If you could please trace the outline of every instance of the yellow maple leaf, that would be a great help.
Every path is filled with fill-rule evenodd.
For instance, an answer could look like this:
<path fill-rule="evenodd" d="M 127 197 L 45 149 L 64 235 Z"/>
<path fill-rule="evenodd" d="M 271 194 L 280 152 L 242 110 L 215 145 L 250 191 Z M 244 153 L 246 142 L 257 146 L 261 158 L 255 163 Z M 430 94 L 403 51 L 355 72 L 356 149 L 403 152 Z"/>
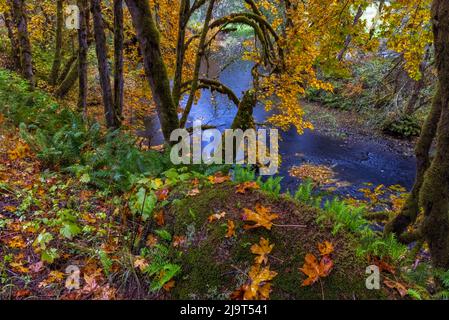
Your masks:
<path fill-rule="evenodd" d="M 260 189 L 260 187 L 257 182 L 253 181 L 249 182 L 245 182 L 241 184 L 238 185 L 236 189 L 236 193 L 244 194 L 249 190 L 253 190 Z"/>
<path fill-rule="evenodd" d="M 318 245 L 318 249 L 319 249 L 321 255 L 327 255 L 331 254 L 334 250 L 333 244 L 328 241 L 324 241 L 323 243 L 319 243 Z"/>
<path fill-rule="evenodd" d="M 255 263 L 258 264 L 263 264 L 261 263 L 267 264 L 268 262 L 268 254 L 270 254 L 274 246 L 274 244 L 270 245 L 268 240 L 262 237 L 259 242 L 259 244 L 256 244 L 252 245 L 251 250 L 252 253 L 258 255 L 255 259 Z"/>
<path fill-rule="evenodd" d="M 310 286 L 322 277 L 327 277 L 329 274 L 333 266 L 332 260 L 327 256 L 322 257 L 319 263 L 316 257 L 312 254 L 308 253 L 305 258 L 305 262 L 302 268 L 298 269 L 305 274 L 308 278 L 303 281 L 302 286 Z"/>
<path fill-rule="evenodd" d="M 269 208 L 264 207 L 258 204 L 257 203 L 255 211 L 248 209 L 244 208 L 243 219 L 245 221 L 251 221 L 257 223 L 253 225 L 245 225 L 244 227 L 246 230 L 259 227 L 263 227 L 270 230 L 273 224 L 273 220 L 279 217 L 279 215 L 271 213 Z"/>
<path fill-rule="evenodd" d="M 260 265 L 256 265 L 251 267 L 249 274 L 249 279 L 250 277 L 251 282 L 245 289 L 243 297 L 244 300 L 264 299 L 268 299 L 271 286 L 266 286 L 267 282 L 272 280 L 277 274 L 277 272 L 271 271 L 269 267 L 264 267 L 262 269 Z"/>

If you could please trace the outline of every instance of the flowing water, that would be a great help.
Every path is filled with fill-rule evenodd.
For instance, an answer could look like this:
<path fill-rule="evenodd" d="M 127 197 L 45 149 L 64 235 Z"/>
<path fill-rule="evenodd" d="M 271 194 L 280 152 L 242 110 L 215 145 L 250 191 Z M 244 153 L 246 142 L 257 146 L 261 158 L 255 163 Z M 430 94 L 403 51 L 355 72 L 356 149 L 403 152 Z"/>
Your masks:
<path fill-rule="evenodd" d="M 366 183 L 377 185 L 383 184 L 387 186 L 394 185 L 401 185 L 409 189 L 413 184 L 416 165 L 414 157 L 407 156 L 402 153 L 393 151 L 380 141 L 336 138 L 319 132 L 319 130 L 307 130 L 303 135 L 299 135 L 294 128 L 286 132 L 280 132 L 281 140 L 279 144 L 279 148 L 282 158 L 279 174 L 283 176 L 283 189 L 295 190 L 300 182 L 298 178 L 289 176 L 289 169 L 293 166 L 297 166 L 306 163 L 329 166 L 335 173 L 335 178 L 343 182 L 344 187 L 339 188 L 338 193 L 343 194 L 353 194 Z M 192 109 L 187 127 L 191 125 L 194 120 L 202 120 L 203 124 L 216 126 L 220 129 L 229 128 L 237 112 L 235 105 L 224 96 L 217 94 L 212 94 L 207 90 L 203 90 L 200 100 Z M 243 92 L 249 88 L 252 82 L 251 73 L 251 62 L 237 61 L 226 68 L 220 75 L 220 81 L 229 87 L 241 98 Z M 255 109 L 254 115 L 257 123 L 263 122 L 267 115 L 262 105 Z"/>

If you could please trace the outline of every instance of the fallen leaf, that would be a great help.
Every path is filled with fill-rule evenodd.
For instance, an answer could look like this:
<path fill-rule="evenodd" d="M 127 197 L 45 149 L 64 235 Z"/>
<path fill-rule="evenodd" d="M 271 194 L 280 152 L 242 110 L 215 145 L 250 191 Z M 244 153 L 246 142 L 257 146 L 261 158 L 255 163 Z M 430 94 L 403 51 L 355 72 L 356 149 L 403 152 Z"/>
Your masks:
<path fill-rule="evenodd" d="M 318 245 L 318 249 L 319 249 L 321 255 L 327 255 L 331 254 L 334 250 L 333 244 L 328 241 L 324 241 L 323 243 L 319 243 Z"/>
<path fill-rule="evenodd" d="M 226 238 L 230 238 L 236 235 L 235 228 L 235 223 L 231 220 L 228 219 L 227 222 L 227 232 L 225 236 Z"/>
<path fill-rule="evenodd" d="M 402 284 L 398 282 L 390 280 L 384 280 L 384 284 L 389 288 L 392 289 L 396 289 L 400 295 L 402 297 L 406 296 L 408 291 L 406 287 Z"/>
<path fill-rule="evenodd" d="M 245 221 L 251 221 L 257 223 L 254 225 L 245 225 L 244 227 L 246 230 L 259 227 L 263 227 L 270 230 L 273 224 L 273 220 L 278 218 L 279 216 L 276 214 L 271 213 L 269 208 L 264 207 L 257 203 L 255 211 L 248 209 L 244 208 L 243 219 Z"/>
<path fill-rule="evenodd" d="M 181 247 L 186 241 L 186 237 L 184 236 L 174 236 L 173 239 L 173 247 Z"/>
<path fill-rule="evenodd" d="M 29 269 L 34 273 L 37 273 L 41 271 L 44 265 L 45 264 L 41 261 L 35 263 L 31 265 L 30 265 Z"/>
<path fill-rule="evenodd" d="M 15 298 L 23 298 L 27 297 L 31 295 L 31 291 L 27 289 L 21 289 L 23 290 L 19 290 L 14 294 Z"/>
<path fill-rule="evenodd" d="M 158 226 L 163 226 L 165 223 L 164 217 L 164 213 L 163 210 L 161 210 L 155 214 L 154 217 L 155 220 Z"/>
<path fill-rule="evenodd" d="M 223 219 L 226 215 L 226 212 L 220 212 L 222 213 L 218 213 L 210 215 L 208 218 L 209 223 Z"/>
<path fill-rule="evenodd" d="M 265 299 L 269 299 L 270 286 L 266 286 L 267 282 L 272 280 L 277 274 L 276 272 L 272 271 L 267 267 L 261 268 L 260 264 L 251 267 L 249 274 L 249 279 L 250 277 L 251 283 L 247 287 L 245 291 L 243 296 L 244 300 Z"/>
<path fill-rule="evenodd" d="M 163 201 L 168 199 L 169 195 L 169 190 L 167 189 L 160 189 L 162 190 L 157 190 L 155 193 L 158 201 Z"/>
<path fill-rule="evenodd" d="M 271 252 L 274 246 L 274 244 L 270 245 L 268 240 L 262 237 L 259 242 L 259 244 L 256 244 L 252 245 L 251 250 L 252 253 L 258 255 L 255 259 L 255 263 L 258 264 L 263 264 L 261 263 L 267 264 L 268 262 L 268 256 Z"/>
<path fill-rule="evenodd" d="M 191 190 L 187 193 L 187 196 L 192 197 L 197 195 L 200 194 L 200 190 L 197 188 L 195 188 Z"/>
<path fill-rule="evenodd" d="M 153 235 L 149 235 L 147 239 L 146 244 L 148 247 L 153 248 L 158 242 L 158 238 Z"/>
<path fill-rule="evenodd" d="M 381 272 L 385 271 L 389 273 L 394 274 L 396 273 L 395 267 L 394 267 L 383 260 L 376 257 L 372 258 L 370 257 L 369 261 L 378 267 L 380 272 Z"/>
<path fill-rule="evenodd" d="M 308 253 L 305 258 L 305 261 L 303 267 L 298 269 L 305 274 L 308 278 L 303 281 L 302 286 L 309 286 L 316 282 L 321 277 L 323 278 L 328 276 L 333 267 L 333 263 L 331 259 L 327 256 L 322 257 L 321 261 L 319 263 L 316 257 L 312 254 Z"/>
<path fill-rule="evenodd" d="M 139 270 L 143 272 L 149 265 L 145 258 L 141 257 L 137 257 L 134 261 L 134 267 L 139 269 Z"/>
<path fill-rule="evenodd" d="M 166 283 L 163 285 L 163 289 L 167 292 L 169 292 L 173 287 L 174 289 L 175 284 L 175 280 L 170 280 L 170 281 Z"/>
<path fill-rule="evenodd" d="M 260 189 L 260 187 L 257 182 L 253 181 L 249 181 L 251 182 L 245 182 L 241 184 L 238 185 L 236 189 L 236 193 L 244 194 L 249 190 L 253 190 Z"/>
<path fill-rule="evenodd" d="M 212 184 L 220 184 L 231 180 L 231 177 L 229 176 L 225 176 L 219 173 L 213 176 L 209 176 L 208 179 Z"/>
<path fill-rule="evenodd" d="M 11 150 L 8 151 L 8 155 L 9 159 L 13 161 L 18 159 L 22 159 L 29 155 L 30 151 L 30 150 L 29 146 L 25 143 L 21 141 L 19 141 L 16 146 L 15 149 Z"/>

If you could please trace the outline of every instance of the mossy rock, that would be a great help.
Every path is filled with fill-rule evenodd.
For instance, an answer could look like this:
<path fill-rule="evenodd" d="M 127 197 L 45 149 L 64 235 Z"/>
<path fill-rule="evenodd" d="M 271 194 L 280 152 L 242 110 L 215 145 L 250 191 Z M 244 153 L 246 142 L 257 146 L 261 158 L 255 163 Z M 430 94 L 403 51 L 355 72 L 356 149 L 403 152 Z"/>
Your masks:
<path fill-rule="evenodd" d="M 316 218 L 319 213 L 317 209 L 306 206 L 286 198 L 274 199 L 258 191 L 249 191 L 245 194 L 236 194 L 234 184 L 222 184 L 203 189 L 197 196 L 189 197 L 177 202 L 170 208 L 167 221 L 175 235 L 185 235 L 188 240 L 182 254 L 177 262 L 182 265 L 182 273 L 171 293 L 173 299 L 227 299 L 233 291 L 240 287 L 247 279 L 245 275 L 253 264 L 255 255 L 250 252 L 251 244 L 258 243 L 261 236 L 276 244 L 269 258 L 270 269 L 279 273 L 272 281 L 271 299 L 327 299 L 385 299 L 387 294 L 384 290 L 369 290 L 365 288 L 366 268 L 370 263 L 355 255 L 356 243 L 351 234 L 340 233 L 334 237 L 331 233 L 332 225 L 316 224 Z M 304 265 L 304 256 L 309 253 L 319 256 L 317 244 L 327 240 L 334 245 L 335 250 L 331 257 L 335 265 L 329 276 L 307 288 L 300 285 L 306 276 L 298 269 Z M 243 208 L 254 208 L 258 203 L 269 208 L 280 216 L 275 222 L 279 225 L 305 225 L 307 228 L 273 226 L 272 231 L 261 228 L 244 230 L 242 216 Z M 234 221 L 236 228 L 236 237 L 229 239 L 225 237 L 227 219 Z M 225 211 L 226 215 L 224 219 L 211 223 L 206 219 L 212 214 Z"/>

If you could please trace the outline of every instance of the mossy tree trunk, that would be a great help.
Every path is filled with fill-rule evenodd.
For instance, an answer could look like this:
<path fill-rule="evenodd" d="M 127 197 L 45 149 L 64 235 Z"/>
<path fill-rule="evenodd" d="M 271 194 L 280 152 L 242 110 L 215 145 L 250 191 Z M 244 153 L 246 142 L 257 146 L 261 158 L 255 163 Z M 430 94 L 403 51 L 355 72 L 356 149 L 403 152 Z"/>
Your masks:
<path fill-rule="evenodd" d="M 56 21 L 56 30 L 55 49 L 55 53 L 51 71 L 49 78 L 49 83 L 52 85 L 56 85 L 60 69 L 62 58 L 62 52 L 63 30 L 63 6 L 64 0 L 57 0 L 56 5 L 57 18 Z"/>
<path fill-rule="evenodd" d="M 116 129 L 120 127 L 114 107 L 113 96 L 110 78 L 110 72 L 107 54 L 108 51 L 106 41 L 101 5 L 101 0 L 91 0 L 91 11 L 93 16 L 94 28 L 94 34 L 96 46 L 96 51 L 99 75 L 103 101 L 106 124 L 109 129 Z"/>
<path fill-rule="evenodd" d="M 180 126 L 183 127 L 185 126 L 195 98 L 195 94 L 198 88 L 198 82 L 200 73 L 201 63 L 205 54 L 205 44 L 207 36 L 209 29 L 209 25 L 212 18 L 215 0 L 210 0 L 207 11 L 206 16 L 201 34 L 198 46 L 198 50 L 196 56 L 193 78 L 191 84 L 191 91 L 182 116 L 180 122 Z"/>
<path fill-rule="evenodd" d="M 256 128 L 253 115 L 253 112 L 257 102 L 255 91 L 252 88 L 251 90 L 247 90 L 244 94 L 243 98 L 241 100 L 239 105 L 237 114 L 234 119 L 232 124 L 231 129 L 241 129 L 244 131 L 248 129 L 254 129 Z"/>
<path fill-rule="evenodd" d="M 11 54 L 14 65 L 14 69 L 16 70 L 20 70 L 21 68 L 20 55 L 18 43 L 14 30 L 12 18 L 9 12 L 4 12 L 3 15 L 4 20 L 11 46 Z"/>
<path fill-rule="evenodd" d="M 415 151 L 417 162 L 417 169 L 415 183 L 409 196 L 408 197 L 404 206 L 400 213 L 391 221 L 385 226 L 385 234 L 393 233 L 400 237 L 406 230 L 408 226 L 414 223 L 420 211 L 419 200 L 419 195 L 424 179 L 425 174 L 430 165 L 430 150 L 436 134 L 438 125 L 441 115 L 441 97 L 438 89 L 434 98 L 431 110 L 422 129 L 421 134 L 417 143 Z"/>
<path fill-rule="evenodd" d="M 66 76 L 62 81 L 58 87 L 55 92 L 55 95 L 60 98 L 62 98 L 66 96 L 70 90 L 75 84 L 79 74 L 79 67 L 78 58 L 77 58 L 74 63 L 71 64 L 71 66 L 70 70 Z M 80 108 L 80 101 L 79 99 L 78 104 L 78 108 Z M 83 109 L 80 109 L 81 111 L 82 113 Z M 81 93 L 80 91 L 80 95 L 81 97 Z"/>
<path fill-rule="evenodd" d="M 14 15 L 14 19 L 17 30 L 18 39 L 20 50 L 21 65 L 22 69 L 22 73 L 26 79 L 30 82 L 31 87 L 35 87 L 35 82 L 33 69 L 32 58 L 32 53 L 31 44 L 29 38 L 28 26 L 27 21 L 25 9 L 25 5 L 24 0 L 12 0 L 13 9 Z"/>
<path fill-rule="evenodd" d="M 119 126 L 122 119 L 123 104 L 124 98 L 124 85 L 123 70 L 124 58 L 123 54 L 124 46 L 124 33 L 123 26 L 124 28 L 123 7 L 123 0 L 114 0 L 113 4 L 114 8 L 114 108 Z"/>
<path fill-rule="evenodd" d="M 139 41 L 144 62 L 144 67 L 146 75 L 149 81 L 165 140 L 169 143 L 171 132 L 179 127 L 179 121 L 177 113 L 177 109 L 172 98 L 170 84 L 165 64 L 162 57 L 160 45 L 160 38 L 151 11 L 148 1 L 144 0 L 125 0 L 131 15 L 133 24 Z"/>
<path fill-rule="evenodd" d="M 190 13 L 190 0 L 181 0 L 181 4 L 180 8 L 179 17 L 178 33 L 177 44 L 176 53 L 177 51 L 176 62 L 176 66 L 172 94 L 175 105 L 178 107 L 181 95 L 182 77 L 183 68 L 185 56 L 185 44 L 186 30 L 189 19 Z"/>
<path fill-rule="evenodd" d="M 89 17 L 88 0 L 78 0 L 78 5 L 80 12 L 79 20 L 78 39 L 78 62 L 77 66 L 78 86 L 78 111 L 83 113 L 85 120 L 87 117 L 87 107 L 88 81 L 87 72 L 88 64 L 87 60 L 88 48 L 88 31 Z M 75 73 L 75 70 L 71 71 Z"/>
<path fill-rule="evenodd" d="M 437 150 L 436 155 L 432 162 L 430 167 L 426 172 L 420 194 L 420 203 L 423 207 L 425 216 L 422 227 L 422 232 L 426 241 L 428 243 L 434 266 L 445 270 L 449 269 L 449 0 L 434 0 L 432 6 L 432 20 L 434 37 L 435 53 L 435 59 L 438 75 L 438 83 L 441 102 L 441 116 L 437 131 Z"/>

